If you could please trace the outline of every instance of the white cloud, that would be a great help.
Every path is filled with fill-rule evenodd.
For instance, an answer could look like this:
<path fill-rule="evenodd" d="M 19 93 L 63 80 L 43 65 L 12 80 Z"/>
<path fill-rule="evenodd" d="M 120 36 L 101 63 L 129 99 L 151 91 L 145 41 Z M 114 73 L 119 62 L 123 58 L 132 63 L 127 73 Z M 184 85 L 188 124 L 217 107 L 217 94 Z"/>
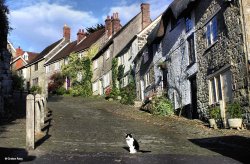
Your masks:
<path fill-rule="evenodd" d="M 39 52 L 52 43 L 62 38 L 62 29 L 65 23 L 66 24 L 71 27 L 71 38 L 75 40 L 77 30 L 80 28 L 84 28 L 95 25 L 99 20 L 90 12 L 78 11 L 72 8 L 74 7 L 68 5 L 50 4 L 46 2 L 40 2 L 42 3 L 37 3 L 30 6 L 25 7 L 14 10 L 11 10 L 10 17 L 11 26 L 13 29 L 11 33 L 10 37 L 15 46 L 20 46 L 27 49 L 33 49 Z"/>

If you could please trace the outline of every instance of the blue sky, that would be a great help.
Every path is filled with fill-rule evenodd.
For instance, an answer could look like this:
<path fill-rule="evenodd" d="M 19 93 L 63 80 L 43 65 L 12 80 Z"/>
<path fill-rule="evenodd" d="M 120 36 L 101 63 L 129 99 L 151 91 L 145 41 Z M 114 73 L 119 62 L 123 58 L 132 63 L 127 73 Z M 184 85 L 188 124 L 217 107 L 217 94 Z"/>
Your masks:
<path fill-rule="evenodd" d="M 140 5 L 143 1 L 151 4 L 151 18 L 154 19 L 164 11 L 171 2 L 173 0 L 17 0 L 6 0 L 7 5 L 9 6 L 10 12 L 9 16 L 10 24 L 13 29 L 10 33 L 9 38 L 10 42 L 16 47 L 20 46 L 25 51 L 41 52 L 46 47 L 50 44 L 62 38 L 62 29 L 65 23 L 66 24 L 71 27 L 71 39 L 75 40 L 78 29 L 83 29 L 100 23 L 104 24 L 104 21 L 107 15 L 112 15 L 113 12 L 118 12 L 122 24 L 125 24 L 140 11 Z"/>

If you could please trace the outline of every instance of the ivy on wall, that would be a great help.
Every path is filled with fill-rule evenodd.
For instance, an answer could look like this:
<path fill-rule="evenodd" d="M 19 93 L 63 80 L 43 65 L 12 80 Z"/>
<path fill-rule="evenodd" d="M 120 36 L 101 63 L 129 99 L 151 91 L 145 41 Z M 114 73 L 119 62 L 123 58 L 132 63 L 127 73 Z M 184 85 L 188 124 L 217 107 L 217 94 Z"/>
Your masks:
<path fill-rule="evenodd" d="M 92 84 L 91 80 L 93 75 L 92 68 L 92 63 L 91 58 L 96 54 L 98 50 L 98 47 L 99 46 L 95 45 L 91 47 L 86 51 L 85 50 L 83 57 L 79 57 L 77 53 L 72 53 L 69 57 L 69 61 L 67 65 L 63 65 L 62 70 L 63 75 L 69 78 L 71 82 L 70 94 L 73 96 L 82 96 L 87 97 L 92 95 Z"/>

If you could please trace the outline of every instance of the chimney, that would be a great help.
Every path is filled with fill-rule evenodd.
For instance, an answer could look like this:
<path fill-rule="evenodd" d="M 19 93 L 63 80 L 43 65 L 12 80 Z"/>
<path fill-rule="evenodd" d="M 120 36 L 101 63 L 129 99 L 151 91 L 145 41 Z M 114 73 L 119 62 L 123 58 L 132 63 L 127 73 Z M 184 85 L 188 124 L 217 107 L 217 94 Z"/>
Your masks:
<path fill-rule="evenodd" d="M 141 5 L 142 19 L 142 29 L 146 28 L 151 22 L 150 15 L 150 4 L 146 3 L 142 3 Z"/>
<path fill-rule="evenodd" d="M 20 45 L 16 50 L 16 57 L 23 55 L 23 51 L 20 47 Z"/>
<path fill-rule="evenodd" d="M 107 34 L 109 38 L 112 34 L 112 23 L 110 17 L 111 16 L 107 16 L 106 20 L 105 21 L 105 30 L 107 33 Z"/>
<path fill-rule="evenodd" d="M 65 24 L 63 28 L 63 36 L 66 40 L 70 40 L 70 27 L 69 27 Z"/>
<path fill-rule="evenodd" d="M 77 44 L 82 40 L 86 37 L 85 36 L 84 29 L 79 29 L 78 33 L 77 34 Z"/>
<path fill-rule="evenodd" d="M 113 18 L 112 16 L 113 20 L 112 18 L 113 33 L 114 34 L 120 30 L 121 26 L 120 24 L 120 20 L 117 12 L 115 13 L 113 13 Z"/>

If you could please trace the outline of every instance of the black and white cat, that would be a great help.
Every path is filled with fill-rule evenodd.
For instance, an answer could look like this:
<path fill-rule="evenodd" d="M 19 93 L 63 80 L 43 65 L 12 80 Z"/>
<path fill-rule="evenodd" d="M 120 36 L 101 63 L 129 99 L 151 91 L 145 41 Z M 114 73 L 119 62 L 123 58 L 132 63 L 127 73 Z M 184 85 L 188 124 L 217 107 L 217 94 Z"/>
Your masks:
<path fill-rule="evenodd" d="M 126 134 L 126 142 L 129 147 L 129 150 L 131 154 L 135 153 L 139 151 L 139 144 L 136 139 L 133 138 L 132 134 Z"/>

